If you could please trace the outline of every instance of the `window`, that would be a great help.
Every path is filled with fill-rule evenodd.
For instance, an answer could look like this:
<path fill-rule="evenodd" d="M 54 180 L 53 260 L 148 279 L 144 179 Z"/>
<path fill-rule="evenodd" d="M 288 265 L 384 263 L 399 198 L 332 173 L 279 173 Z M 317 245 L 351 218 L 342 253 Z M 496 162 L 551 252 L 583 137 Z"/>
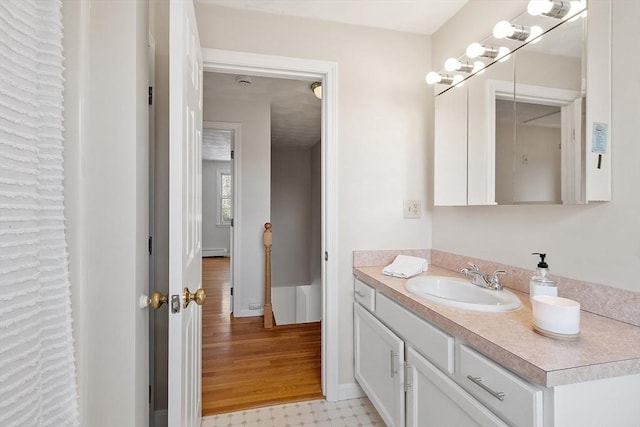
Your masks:
<path fill-rule="evenodd" d="M 224 171 L 220 170 L 217 175 L 218 179 L 218 184 L 217 188 L 218 194 L 218 218 L 217 225 L 226 226 L 231 225 L 232 213 L 232 177 L 229 171 Z"/>

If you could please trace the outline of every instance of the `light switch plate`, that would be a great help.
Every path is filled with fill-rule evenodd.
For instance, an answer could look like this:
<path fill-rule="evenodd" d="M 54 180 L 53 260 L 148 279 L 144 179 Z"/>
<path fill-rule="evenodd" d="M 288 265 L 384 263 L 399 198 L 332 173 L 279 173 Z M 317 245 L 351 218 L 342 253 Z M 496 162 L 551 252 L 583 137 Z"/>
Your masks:
<path fill-rule="evenodd" d="M 404 202 L 403 217 L 406 219 L 417 219 L 421 217 L 421 200 L 405 200 Z"/>

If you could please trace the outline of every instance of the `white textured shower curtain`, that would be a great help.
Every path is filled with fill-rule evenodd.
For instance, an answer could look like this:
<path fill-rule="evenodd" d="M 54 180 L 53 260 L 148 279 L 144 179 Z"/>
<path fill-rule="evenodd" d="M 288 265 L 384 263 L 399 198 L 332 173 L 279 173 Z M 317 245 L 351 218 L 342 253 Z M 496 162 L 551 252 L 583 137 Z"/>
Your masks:
<path fill-rule="evenodd" d="M 61 2 L 57 0 L 0 0 L 0 426 L 71 426 L 79 424 L 76 380 L 63 205 L 63 66 Z"/>

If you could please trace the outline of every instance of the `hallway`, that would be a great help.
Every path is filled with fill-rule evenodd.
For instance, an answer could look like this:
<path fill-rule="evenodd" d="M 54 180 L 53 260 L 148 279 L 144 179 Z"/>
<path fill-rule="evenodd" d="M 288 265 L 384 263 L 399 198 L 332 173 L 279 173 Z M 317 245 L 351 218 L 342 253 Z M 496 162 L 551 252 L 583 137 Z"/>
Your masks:
<path fill-rule="evenodd" d="M 263 316 L 255 317 L 234 318 L 230 313 L 230 258 L 203 258 L 203 286 L 207 295 L 207 300 L 203 307 L 202 346 L 202 412 L 204 416 L 277 404 L 322 398 L 321 385 L 321 328 L 319 322 L 303 324 L 278 326 L 270 330 L 263 329 Z"/>

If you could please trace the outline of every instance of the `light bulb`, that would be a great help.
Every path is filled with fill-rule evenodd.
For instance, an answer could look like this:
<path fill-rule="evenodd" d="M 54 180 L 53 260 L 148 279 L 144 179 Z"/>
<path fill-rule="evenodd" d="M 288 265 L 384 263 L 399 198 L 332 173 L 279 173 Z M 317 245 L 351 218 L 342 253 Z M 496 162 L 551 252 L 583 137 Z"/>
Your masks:
<path fill-rule="evenodd" d="M 467 57 L 471 58 L 475 58 L 481 55 L 485 52 L 485 51 L 484 47 L 479 43 L 476 42 L 472 43 L 467 47 L 466 52 Z"/>
<path fill-rule="evenodd" d="M 547 13 L 551 10 L 553 6 L 553 2 L 548 0 L 530 0 L 530 1 L 527 7 L 527 11 L 531 16 L 536 16 Z"/>
<path fill-rule="evenodd" d="M 451 84 L 454 86 L 456 86 L 460 87 L 464 85 L 464 79 L 462 75 L 458 74 L 454 76 Z"/>
<path fill-rule="evenodd" d="M 460 61 L 455 58 L 451 57 L 445 61 L 444 66 L 445 70 L 451 72 L 459 69 L 461 65 Z"/>
<path fill-rule="evenodd" d="M 582 1 L 578 0 L 574 0 L 570 2 L 570 9 L 566 16 L 562 19 L 568 19 L 566 18 L 573 17 L 568 22 L 572 22 L 576 20 L 581 16 L 578 14 L 586 8 L 586 4 Z"/>
<path fill-rule="evenodd" d="M 530 44 L 534 44 L 539 42 L 542 38 L 543 37 L 538 37 L 543 33 L 543 29 L 541 27 L 537 26 L 532 26 L 530 29 L 530 33 L 529 37 L 525 40 L 525 42 L 529 42 Z"/>
<path fill-rule="evenodd" d="M 503 62 L 507 61 L 510 57 L 510 50 L 506 47 L 500 47 L 498 51 L 497 59 L 499 62 Z"/>
<path fill-rule="evenodd" d="M 474 66 L 472 72 L 474 74 L 480 74 L 484 72 L 485 64 L 481 61 L 475 61 L 473 65 Z"/>
<path fill-rule="evenodd" d="M 514 33 L 514 29 L 511 23 L 505 20 L 499 22 L 494 26 L 493 31 L 493 36 L 498 39 L 503 39 L 503 38 L 512 36 Z"/>
<path fill-rule="evenodd" d="M 441 77 L 440 74 L 437 73 L 432 71 L 427 74 L 425 79 L 427 84 L 431 84 L 430 85 L 438 83 L 441 81 Z"/>

